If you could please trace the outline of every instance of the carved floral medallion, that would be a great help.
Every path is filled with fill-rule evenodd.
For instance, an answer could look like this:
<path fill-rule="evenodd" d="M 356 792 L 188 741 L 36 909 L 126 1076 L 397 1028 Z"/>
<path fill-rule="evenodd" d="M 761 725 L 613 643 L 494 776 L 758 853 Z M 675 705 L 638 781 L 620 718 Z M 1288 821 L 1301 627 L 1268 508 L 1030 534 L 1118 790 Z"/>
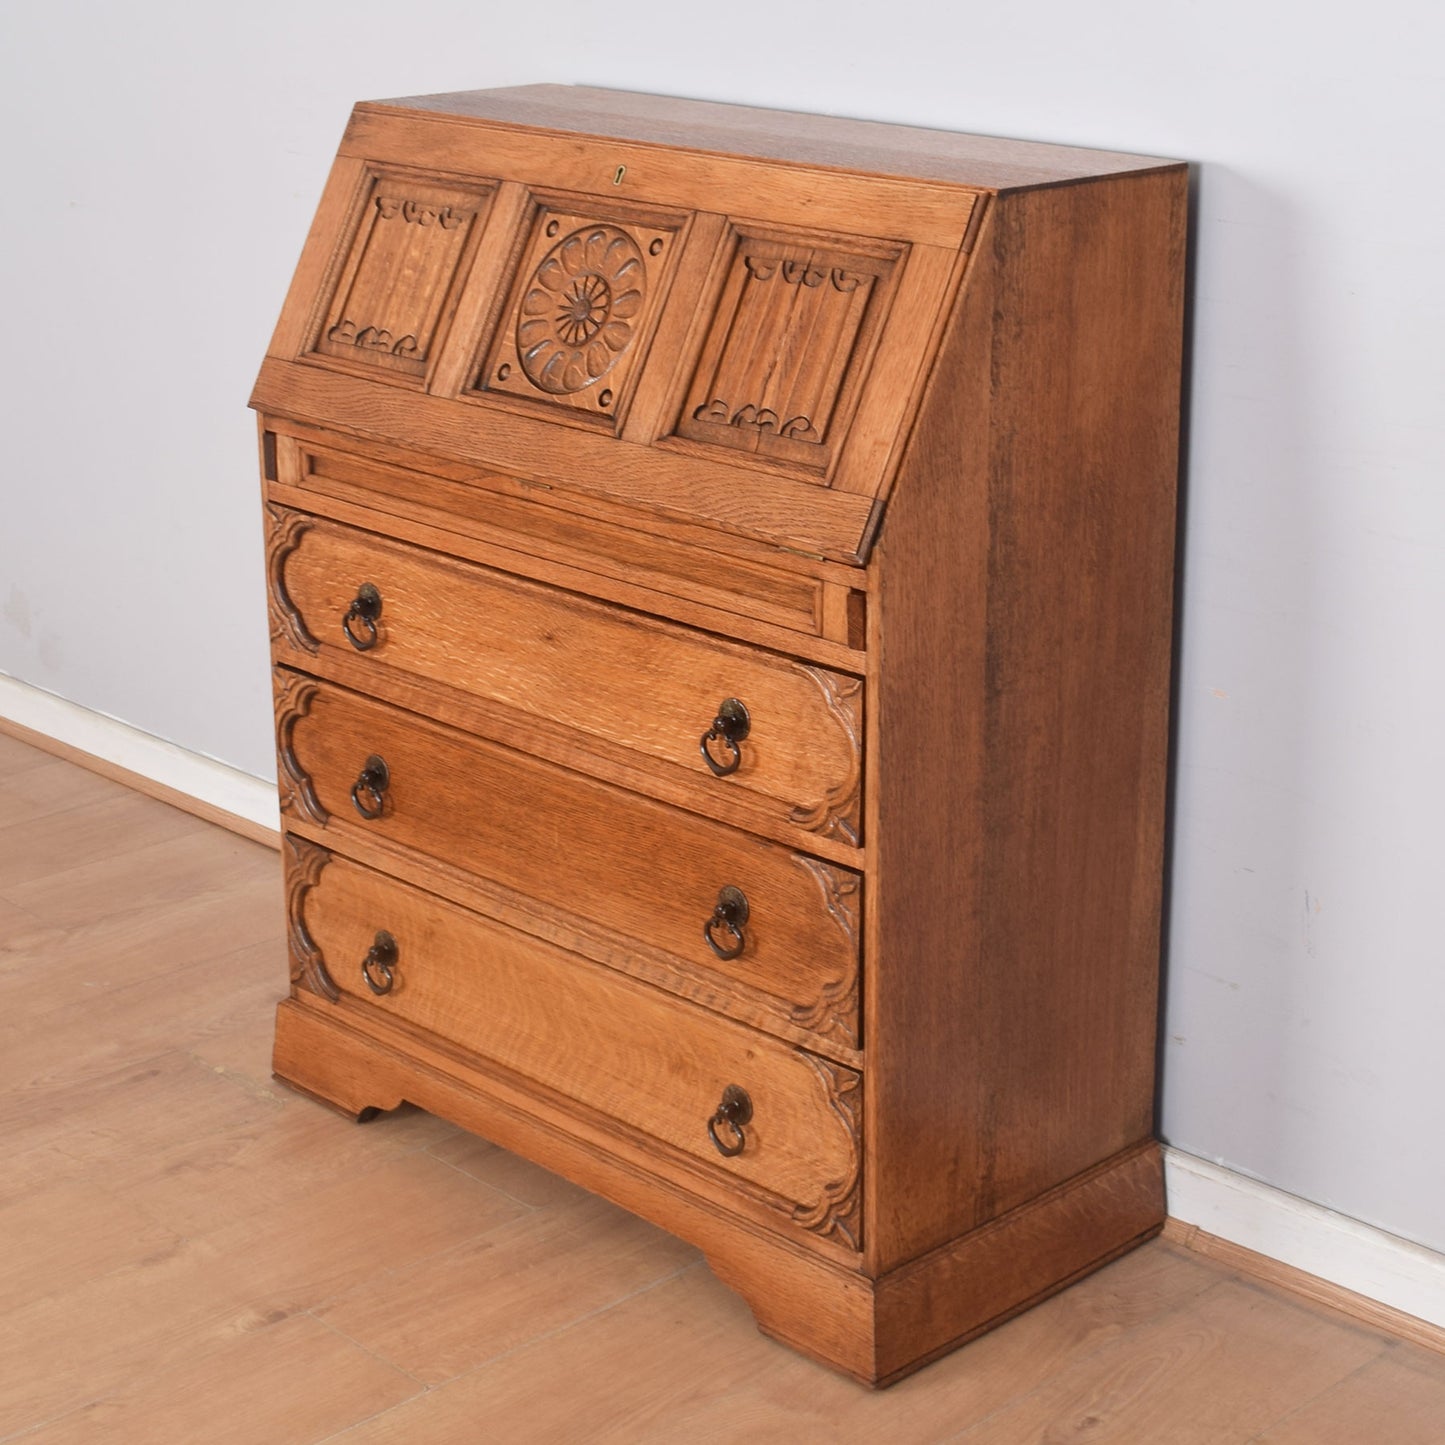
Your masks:
<path fill-rule="evenodd" d="M 609 372 L 634 339 L 634 325 L 643 310 L 647 282 L 646 267 L 640 248 L 630 235 L 615 226 L 601 224 L 580 228 L 564 238 L 543 258 L 524 291 L 517 318 L 516 341 L 521 367 L 535 386 L 551 395 L 570 395 L 594 384 Z"/>

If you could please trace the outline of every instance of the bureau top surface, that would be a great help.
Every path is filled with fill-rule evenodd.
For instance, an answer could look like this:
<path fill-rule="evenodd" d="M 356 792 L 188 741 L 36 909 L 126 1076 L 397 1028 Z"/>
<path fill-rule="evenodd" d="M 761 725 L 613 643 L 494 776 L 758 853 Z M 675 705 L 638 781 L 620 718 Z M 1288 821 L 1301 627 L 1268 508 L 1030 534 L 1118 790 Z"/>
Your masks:
<path fill-rule="evenodd" d="M 932 182 L 952 183 L 993 191 L 1063 184 L 1091 177 L 1148 171 L 1177 164 L 1160 158 L 915 127 L 582 86 L 541 84 L 367 102 L 361 109 L 406 109 L 488 124 L 587 135 L 637 143 Z"/>

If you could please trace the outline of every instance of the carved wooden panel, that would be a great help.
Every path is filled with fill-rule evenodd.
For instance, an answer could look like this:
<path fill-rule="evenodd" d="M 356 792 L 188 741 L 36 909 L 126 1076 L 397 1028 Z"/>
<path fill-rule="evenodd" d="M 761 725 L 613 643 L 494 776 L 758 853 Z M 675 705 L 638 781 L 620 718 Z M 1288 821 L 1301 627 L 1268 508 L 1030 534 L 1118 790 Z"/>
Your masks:
<path fill-rule="evenodd" d="M 861 719 L 863 684 L 860 679 L 799 663 L 796 668 L 817 685 L 831 718 L 847 744 L 848 767 L 820 799 L 810 805 L 799 805 L 790 812 L 790 821 L 828 838 L 834 838 L 855 846 L 860 843 L 862 758 L 863 748 Z"/>
<path fill-rule="evenodd" d="M 862 957 L 858 933 L 858 906 L 863 898 L 863 881 L 857 874 L 796 852 L 792 858 L 816 883 L 829 916 L 847 941 L 850 966 L 825 980 L 812 1004 L 793 1004 L 792 1023 L 853 1048 L 858 1048 L 858 958 Z"/>
<path fill-rule="evenodd" d="M 487 184 L 465 186 L 415 174 L 377 173 L 366 189 L 312 347 L 316 353 L 361 365 L 419 378 L 424 376 L 449 305 L 453 301 L 464 260 L 468 260 L 493 190 Z"/>
<path fill-rule="evenodd" d="M 815 879 L 820 889 L 826 910 L 848 944 L 850 965 L 824 982 L 815 1001 L 807 1006 L 795 1005 L 791 1012 L 792 1022 L 854 1048 L 860 1045 L 859 1026 L 859 906 L 861 902 L 862 880 L 858 875 L 806 855 L 794 854 L 794 860 Z"/>
<path fill-rule="evenodd" d="M 827 473 L 853 413 L 887 303 L 899 248 L 864 242 L 841 244 L 807 236 L 736 226 L 724 267 L 721 292 L 689 383 L 674 432 L 681 437 L 746 452 L 816 475 Z"/>
<path fill-rule="evenodd" d="M 269 502 L 265 507 L 268 602 L 271 642 L 278 648 L 288 646 L 315 654 L 319 648 L 319 642 L 310 632 L 286 589 L 284 575 L 286 561 L 313 523 L 309 517 Z"/>
<path fill-rule="evenodd" d="M 281 814 L 307 820 L 325 826 L 331 816 L 318 799 L 313 779 L 295 754 L 294 733 L 297 722 L 308 714 L 319 690 L 316 683 L 305 677 L 277 668 L 273 674 L 278 762 L 278 787 Z"/>
<path fill-rule="evenodd" d="M 620 212 L 610 206 L 584 210 L 558 198 L 539 200 L 513 286 L 485 363 L 475 377 L 474 390 L 519 397 L 580 416 L 602 419 L 619 426 L 664 296 L 684 217 Z"/>
<path fill-rule="evenodd" d="M 286 905 L 291 981 L 295 987 L 305 989 L 334 1001 L 340 998 L 339 990 L 328 972 L 323 954 L 308 928 L 304 911 L 307 896 L 319 881 L 322 871 L 333 857 L 327 850 L 288 833 L 285 837 Z"/>
<path fill-rule="evenodd" d="M 845 1131 L 850 1144 L 850 1168 L 845 1174 L 824 1184 L 819 1198 L 810 1205 L 800 1204 L 792 1210 L 795 1222 L 825 1238 L 835 1237 L 852 1249 L 860 1248 L 862 1231 L 861 1146 L 862 1108 L 862 1077 L 858 1072 L 816 1055 L 799 1050 L 798 1055 L 816 1071 L 825 1088 L 830 1109 Z"/>

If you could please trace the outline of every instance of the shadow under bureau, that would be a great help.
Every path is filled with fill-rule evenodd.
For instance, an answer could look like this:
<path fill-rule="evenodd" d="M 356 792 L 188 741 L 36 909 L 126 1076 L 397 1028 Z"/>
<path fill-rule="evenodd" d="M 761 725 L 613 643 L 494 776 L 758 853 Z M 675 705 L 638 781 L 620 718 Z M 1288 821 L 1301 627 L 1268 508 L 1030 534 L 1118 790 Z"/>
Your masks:
<path fill-rule="evenodd" d="M 358 1116 L 411 1101 L 578 1181 L 697 1244 L 770 1334 L 869 1383 L 887 1383 L 1152 1235 L 1164 1218 L 1153 1100 L 1185 221 L 1185 167 L 1160 160 L 569 87 L 540 86 L 359 105 L 352 115 L 258 382 L 292 989 L 277 1016 L 277 1076 Z"/>

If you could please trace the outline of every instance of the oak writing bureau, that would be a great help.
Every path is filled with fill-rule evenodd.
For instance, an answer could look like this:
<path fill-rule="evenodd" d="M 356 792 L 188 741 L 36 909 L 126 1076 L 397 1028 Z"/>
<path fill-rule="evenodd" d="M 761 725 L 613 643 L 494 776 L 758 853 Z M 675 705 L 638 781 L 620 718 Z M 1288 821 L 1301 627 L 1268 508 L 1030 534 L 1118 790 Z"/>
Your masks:
<path fill-rule="evenodd" d="M 1164 1208 L 1153 1099 L 1186 192 L 1184 166 L 1159 160 L 580 88 L 538 86 L 358 105 L 351 117 L 252 399 L 260 418 L 292 990 L 277 1012 L 275 1073 L 358 1117 L 410 1100 L 606 1195 L 698 1245 L 770 1334 L 869 1383 L 886 1384 L 1158 1231 Z"/>

